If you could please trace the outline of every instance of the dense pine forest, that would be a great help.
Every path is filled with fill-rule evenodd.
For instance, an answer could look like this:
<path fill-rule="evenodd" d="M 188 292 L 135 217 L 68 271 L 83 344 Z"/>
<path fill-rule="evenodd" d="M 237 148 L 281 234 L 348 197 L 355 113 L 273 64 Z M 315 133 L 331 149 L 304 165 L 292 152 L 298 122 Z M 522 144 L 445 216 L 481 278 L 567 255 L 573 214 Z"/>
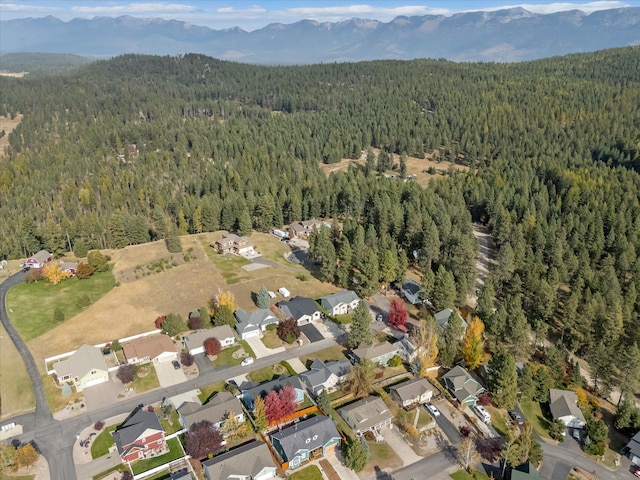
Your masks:
<path fill-rule="evenodd" d="M 471 221 L 487 223 L 498 243 L 498 266 L 481 294 L 478 310 L 492 339 L 519 357 L 527 356 L 531 335 L 555 334 L 568 349 L 611 361 L 608 354 L 640 340 L 638 292 L 640 288 L 640 96 L 640 49 L 628 48 L 515 64 L 458 64 L 442 60 L 392 61 L 288 67 L 263 67 L 224 62 L 203 56 L 159 57 L 128 55 L 88 65 L 71 74 L 42 78 L 0 78 L 0 114 L 25 116 L 10 136 L 10 147 L 0 162 L 0 255 L 22 257 L 43 247 L 60 254 L 70 241 L 79 257 L 92 248 L 118 247 L 183 234 L 223 229 L 246 233 L 253 229 L 265 231 L 302 218 L 334 218 L 344 225 L 344 234 L 332 231 L 323 252 L 321 276 L 347 286 L 352 280 L 345 266 L 351 267 L 363 292 L 402 277 L 409 262 L 423 272 L 426 291 L 453 276 L 458 305 L 473 287 L 476 249 Z M 387 153 L 422 157 L 429 153 L 471 168 L 433 181 L 425 190 L 414 182 L 395 181 L 377 173 L 375 162 L 387 161 Z M 365 165 L 326 177 L 318 165 L 358 156 L 372 146 L 383 152 Z M 611 366 L 594 363 L 605 388 L 612 382 Z"/>

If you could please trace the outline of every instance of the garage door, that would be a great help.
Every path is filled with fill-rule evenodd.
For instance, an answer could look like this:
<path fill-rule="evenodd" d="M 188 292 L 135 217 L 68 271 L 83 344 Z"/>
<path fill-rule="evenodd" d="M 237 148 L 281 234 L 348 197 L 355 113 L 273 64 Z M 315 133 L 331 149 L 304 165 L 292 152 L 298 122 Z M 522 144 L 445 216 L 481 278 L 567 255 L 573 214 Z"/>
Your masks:
<path fill-rule="evenodd" d="M 105 381 L 104 378 L 98 378 L 85 382 L 85 384 L 84 388 L 90 387 L 104 382 Z"/>
<path fill-rule="evenodd" d="M 258 330 L 254 330 L 256 331 L 244 332 L 242 338 L 245 339 L 255 337 L 260 335 L 260 331 Z"/>

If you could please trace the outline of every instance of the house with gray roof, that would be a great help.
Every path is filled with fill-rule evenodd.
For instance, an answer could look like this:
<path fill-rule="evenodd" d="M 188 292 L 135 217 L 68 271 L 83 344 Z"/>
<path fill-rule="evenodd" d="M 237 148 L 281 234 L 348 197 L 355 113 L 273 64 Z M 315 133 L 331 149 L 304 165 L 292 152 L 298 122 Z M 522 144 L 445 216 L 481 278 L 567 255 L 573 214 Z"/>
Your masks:
<path fill-rule="evenodd" d="M 348 360 L 344 360 L 332 361 L 325 363 L 317 359 L 312 362 L 308 371 L 299 374 L 298 376 L 302 383 L 304 383 L 312 394 L 316 396 L 323 390 L 327 390 L 328 393 L 335 391 L 337 386 L 345 382 L 352 365 Z"/>
<path fill-rule="evenodd" d="M 427 379 L 422 377 L 417 377 L 412 379 L 401 382 L 389 388 L 389 395 L 397 401 L 399 405 L 405 408 L 410 408 L 430 401 L 433 394 L 433 387 Z"/>
<path fill-rule="evenodd" d="M 623 453 L 634 463 L 637 465 L 640 465 L 640 431 L 638 431 L 631 439 L 628 443 L 623 449 Z"/>
<path fill-rule="evenodd" d="M 408 302 L 414 305 L 422 303 L 422 299 L 420 297 L 420 284 L 411 279 L 407 278 L 401 286 L 400 291 L 402 295 Z"/>
<path fill-rule="evenodd" d="M 355 360 L 359 362 L 362 360 L 369 360 L 375 364 L 386 365 L 395 355 L 399 353 L 398 348 L 396 344 L 391 344 L 388 340 L 380 343 L 372 345 L 366 345 L 364 344 L 353 350 L 351 353 Z"/>
<path fill-rule="evenodd" d="M 242 309 L 237 309 L 235 312 L 235 316 L 238 321 L 235 327 L 238 334 L 243 340 L 252 337 L 261 336 L 268 326 L 273 324 L 276 325 L 279 323 L 279 319 L 268 309 L 261 309 L 254 311 L 248 312 Z"/>
<path fill-rule="evenodd" d="M 355 309 L 360 301 L 360 299 L 354 291 L 348 290 L 343 290 L 336 293 L 320 298 L 320 305 L 331 315 L 347 314 Z"/>
<path fill-rule="evenodd" d="M 447 308 L 442 310 L 434 315 L 435 320 L 441 328 L 445 328 L 447 326 L 452 315 L 456 315 L 459 320 L 461 321 L 463 330 L 463 335 L 466 330 L 468 326 L 467 322 L 461 317 L 457 311 L 455 313 L 451 308 Z"/>
<path fill-rule="evenodd" d="M 238 422 L 244 422 L 245 418 L 241 404 L 238 398 L 225 391 L 217 393 L 213 396 L 203 405 L 196 402 L 185 402 L 177 408 L 180 423 L 184 428 L 188 428 L 194 424 L 205 420 L 211 422 L 219 431 L 224 422 L 232 414 Z"/>
<path fill-rule="evenodd" d="M 206 480 L 268 480 L 276 477 L 276 465 L 268 446 L 264 442 L 258 441 L 252 441 L 227 452 L 223 453 L 203 462 L 202 464 Z"/>
<path fill-rule="evenodd" d="M 298 376 L 281 376 L 280 378 L 245 388 L 241 384 L 241 395 L 242 399 L 249 409 L 253 411 L 253 403 L 258 396 L 265 398 L 271 390 L 279 391 L 283 388 L 289 385 L 293 386 L 296 394 L 296 402 L 300 404 L 305 400 L 305 390 Z"/>
<path fill-rule="evenodd" d="M 32 256 L 27 259 L 24 263 L 24 267 L 39 269 L 44 267 L 48 263 L 52 260 L 52 254 L 45 250 L 40 250 Z"/>
<path fill-rule="evenodd" d="M 273 447 L 282 460 L 286 467 L 291 469 L 299 467 L 303 463 L 325 456 L 330 451 L 339 446 L 341 442 L 341 437 L 333 421 L 328 416 L 319 415 L 299 422 L 285 429 L 270 434 L 270 439 Z"/>
<path fill-rule="evenodd" d="M 531 462 L 527 462 L 509 470 L 506 475 L 507 480 L 545 480 Z"/>
<path fill-rule="evenodd" d="M 300 326 L 301 325 L 321 319 L 322 313 L 314 300 L 306 297 L 297 296 L 287 301 L 283 301 L 276 304 L 281 311 L 282 311 L 286 318 L 294 318 Z"/>
<path fill-rule="evenodd" d="M 339 409 L 338 412 L 348 425 L 353 429 L 356 434 L 361 435 L 371 431 L 378 435 L 380 434 L 380 429 L 391 424 L 393 415 L 384 402 L 380 397 L 369 396 Z"/>
<path fill-rule="evenodd" d="M 164 435 L 164 429 L 155 413 L 148 408 L 144 408 L 140 404 L 112 434 L 114 440 L 119 454 L 123 461 L 129 462 L 140 459 L 152 457 L 166 453 L 168 449 Z"/>
<path fill-rule="evenodd" d="M 183 343 L 185 348 L 193 355 L 204 353 L 204 342 L 209 338 L 217 338 L 223 348 L 234 344 L 236 340 L 235 334 L 229 325 L 222 325 L 216 327 L 195 331 L 183 336 Z"/>
<path fill-rule="evenodd" d="M 478 395 L 485 392 L 485 388 L 472 376 L 472 374 L 460 366 L 456 366 L 442 376 L 442 380 L 445 386 L 461 404 L 466 404 L 471 407 L 475 405 L 478 399 Z"/>
<path fill-rule="evenodd" d="M 561 420 L 567 427 L 576 428 L 584 428 L 586 422 L 583 414 L 577 404 L 578 398 L 576 392 L 557 389 L 549 389 L 549 407 L 554 420 Z"/>
<path fill-rule="evenodd" d="M 72 382 L 77 392 L 82 392 L 85 388 L 105 382 L 109 381 L 109 376 L 107 364 L 100 349 L 96 347 L 88 345 L 83 345 L 71 355 L 55 363 L 52 368 L 56 375 L 58 383 Z"/>

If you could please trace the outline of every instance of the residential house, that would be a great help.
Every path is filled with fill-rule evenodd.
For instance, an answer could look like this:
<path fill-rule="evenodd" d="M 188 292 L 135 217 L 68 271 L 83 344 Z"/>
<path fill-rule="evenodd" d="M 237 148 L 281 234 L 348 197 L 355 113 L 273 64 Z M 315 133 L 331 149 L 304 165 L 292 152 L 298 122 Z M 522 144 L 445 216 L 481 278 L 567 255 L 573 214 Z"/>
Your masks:
<path fill-rule="evenodd" d="M 315 219 L 310 220 L 295 222 L 291 223 L 289 227 L 288 226 L 289 237 L 292 238 L 308 239 L 312 232 L 321 228 L 325 224 Z"/>
<path fill-rule="evenodd" d="M 330 417 L 319 415 L 299 422 L 290 427 L 270 434 L 270 439 L 274 449 L 287 467 L 292 469 L 299 467 L 302 463 L 322 457 L 341 444 L 341 437 Z"/>
<path fill-rule="evenodd" d="M 195 331 L 183 336 L 184 347 L 193 355 L 204 353 L 204 342 L 209 338 L 213 337 L 218 339 L 223 348 L 235 344 L 236 338 L 230 326 L 226 325 L 222 325 L 213 328 Z"/>
<path fill-rule="evenodd" d="M 226 254 L 230 253 L 240 255 L 242 255 L 253 252 L 253 244 L 250 238 L 233 234 L 230 234 L 225 236 L 221 239 L 214 242 L 211 246 L 221 254 Z"/>
<path fill-rule="evenodd" d="M 557 389 L 549 389 L 549 407 L 554 420 L 561 420 L 567 427 L 576 428 L 583 428 L 586 424 L 584 416 L 577 404 L 578 398 L 576 392 Z"/>
<path fill-rule="evenodd" d="M 433 394 L 433 387 L 429 381 L 422 377 L 419 377 L 396 384 L 389 389 L 390 396 L 397 401 L 399 405 L 405 408 L 410 408 L 430 401 Z"/>
<path fill-rule="evenodd" d="M 164 430 L 157 416 L 154 412 L 139 405 L 127 418 L 112 434 L 119 454 L 123 461 L 130 462 L 139 459 L 152 457 L 166 453 L 168 448 L 166 442 L 164 434 Z"/>
<path fill-rule="evenodd" d="M 317 359 L 311 363 L 309 370 L 298 375 L 300 379 L 307 387 L 312 394 L 316 397 L 323 389 L 330 393 L 335 390 L 337 386 L 345 382 L 352 365 L 348 360 L 344 360 L 332 361 L 325 363 Z"/>
<path fill-rule="evenodd" d="M 458 312 L 454 312 L 451 308 L 447 308 L 442 310 L 434 315 L 435 320 L 441 328 L 445 328 L 447 326 L 452 315 L 456 315 L 460 320 L 462 324 L 462 329 L 463 335 L 466 330 L 468 326 L 467 322 L 460 316 Z"/>
<path fill-rule="evenodd" d="M 507 474 L 507 480 L 545 480 L 531 462 L 527 462 L 520 465 L 514 468 L 509 470 Z"/>
<path fill-rule="evenodd" d="M 165 478 L 165 480 L 192 480 L 192 477 L 188 469 L 182 469 L 176 472 L 175 472 L 168 477 Z"/>
<path fill-rule="evenodd" d="M 253 402 L 258 396 L 265 397 L 272 390 L 279 391 L 286 386 L 290 385 L 294 388 L 296 395 L 295 401 L 300 404 L 305 400 L 305 390 L 298 376 L 282 376 L 280 378 L 245 388 L 241 387 L 241 395 L 244 402 L 249 409 L 253 410 Z"/>
<path fill-rule="evenodd" d="M 478 399 L 478 395 L 485 392 L 485 388 L 472 376 L 472 374 L 460 366 L 456 366 L 442 376 L 442 380 L 445 386 L 461 404 L 466 404 L 471 407 L 475 405 Z"/>
<path fill-rule="evenodd" d="M 45 250 L 40 250 L 35 254 L 27 259 L 24 263 L 24 267 L 39 269 L 44 267 L 48 263 L 52 260 L 52 254 Z"/>
<path fill-rule="evenodd" d="M 347 314 L 355 309 L 360 301 L 360 299 L 355 292 L 348 290 L 343 290 L 334 294 L 323 297 L 320 300 L 320 305 L 331 315 Z"/>
<path fill-rule="evenodd" d="M 58 383 L 72 382 L 77 392 L 82 392 L 85 388 L 105 382 L 109 381 L 109 376 L 108 369 L 103 354 L 99 348 L 87 345 L 83 345 L 71 355 L 55 363 L 53 367 Z"/>
<path fill-rule="evenodd" d="M 68 273 L 71 276 L 76 276 L 78 262 L 60 262 L 59 266 L 62 272 Z"/>
<path fill-rule="evenodd" d="M 289 300 L 277 303 L 278 308 L 282 311 L 286 318 L 294 318 L 299 325 L 312 322 L 321 319 L 322 314 L 318 306 L 314 300 L 306 297 L 296 296 Z"/>
<path fill-rule="evenodd" d="M 123 352 L 128 364 L 141 364 L 149 362 L 156 364 L 172 361 L 177 358 L 177 352 L 174 344 L 171 338 L 166 335 L 151 335 L 149 336 L 139 337 L 123 344 Z"/>
<path fill-rule="evenodd" d="M 216 428 L 220 430 L 224 422 L 231 414 L 240 422 L 245 422 L 245 417 L 240 400 L 228 392 L 223 391 L 217 393 L 207 401 L 204 405 L 194 402 L 185 402 L 177 408 L 180 424 L 187 429 L 195 423 L 206 420 L 212 423 Z"/>
<path fill-rule="evenodd" d="M 243 340 L 252 337 L 261 336 L 268 326 L 273 324 L 276 325 L 279 323 L 279 319 L 268 309 L 261 309 L 250 312 L 238 308 L 235 312 L 235 316 L 238 321 L 235 327 L 237 332 Z"/>
<path fill-rule="evenodd" d="M 416 358 L 419 352 L 419 350 L 408 335 L 403 335 L 401 339 L 396 342 L 398 350 L 398 354 L 404 361 L 408 363 L 412 363 Z"/>
<path fill-rule="evenodd" d="M 628 444 L 624 447 L 623 452 L 631 461 L 633 463 L 640 466 L 640 431 L 638 431 L 631 439 Z"/>
<path fill-rule="evenodd" d="M 392 344 L 386 341 L 372 345 L 360 345 L 357 349 L 352 350 L 351 354 L 358 363 L 362 360 L 368 360 L 374 363 L 374 364 L 387 365 L 391 358 L 398 354 L 398 348 L 396 344 Z"/>
<path fill-rule="evenodd" d="M 408 302 L 414 305 L 422 303 L 422 299 L 420 297 L 420 284 L 411 279 L 407 278 L 400 288 L 400 292 Z"/>
<path fill-rule="evenodd" d="M 273 478 L 277 478 L 276 471 L 277 467 L 268 446 L 264 442 L 258 441 L 252 441 L 232 450 L 216 456 L 202 463 L 205 477 L 208 480 L 268 480 Z"/>
<path fill-rule="evenodd" d="M 376 436 L 380 435 L 380 429 L 391 424 L 393 415 L 387 407 L 382 399 L 378 397 L 369 396 L 339 409 L 338 412 L 345 421 L 354 431 L 357 435 L 363 435 L 367 432 L 372 431 Z"/>

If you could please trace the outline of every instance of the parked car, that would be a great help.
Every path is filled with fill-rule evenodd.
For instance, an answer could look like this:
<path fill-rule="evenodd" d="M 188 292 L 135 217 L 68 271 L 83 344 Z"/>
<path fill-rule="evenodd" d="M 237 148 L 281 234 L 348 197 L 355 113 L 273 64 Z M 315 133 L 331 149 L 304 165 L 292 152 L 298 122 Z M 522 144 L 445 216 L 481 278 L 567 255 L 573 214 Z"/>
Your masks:
<path fill-rule="evenodd" d="M 250 357 L 246 357 L 241 363 L 242 366 L 246 366 L 250 365 L 254 363 L 254 358 Z"/>
<path fill-rule="evenodd" d="M 514 424 L 522 425 L 524 422 L 524 420 L 521 415 L 517 412 L 512 410 L 508 412 L 508 413 Z"/>
<path fill-rule="evenodd" d="M 378 313 L 376 316 L 376 321 L 382 322 L 384 319 L 384 317 L 382 313 Z"/>
<path fill-rule="evenodd" d="M 425 406 L 430 413 L 435 417 L 437 417 L 441 415 L 441 414 L 437 408 L 432 404 L 429 403 L 425 404 Z"/>
<path fill-rule="evenodd" d="M 635 467 L 635 471 L 634 469 L 633 472 L 632 472 L 634 476 L 639 477 L 640 477 L 640 467 Z"/>
<path fill-rule="evenodd" d="M 581 437 L 580 430 L 576 428 L 574 428 L 572 432 L 572 437 L 579 441 L 581 440 Z"/>
<path fill-rule="evenodd" d="M 173 368 L 177 370 L 181 368 L 180 365 L 180 364 L 177 360 L 173 360 L 175 361 L 172 361 Z"/>

